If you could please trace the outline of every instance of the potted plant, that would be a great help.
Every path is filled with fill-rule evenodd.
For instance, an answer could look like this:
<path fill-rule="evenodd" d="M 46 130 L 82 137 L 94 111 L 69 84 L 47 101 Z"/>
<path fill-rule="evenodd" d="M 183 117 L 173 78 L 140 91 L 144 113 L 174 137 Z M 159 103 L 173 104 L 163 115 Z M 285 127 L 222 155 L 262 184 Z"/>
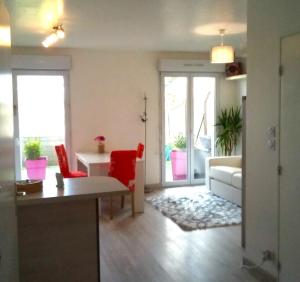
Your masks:
<path fill-rule="evenodd" d="M 187 175 L 187 162 L 186 141 L 186 137 L 185 137 L 181 134 L 179 134 L 175 139 L 174 144 L 175 150 L 174 148 L 171 152 L 171 158 L 172 170 L 173 180 L 182 180 L 186 179 Z"/>
<path fill-rule="evenodd" d="M 24 146 L 25 164 L 27 171 L 28 178 L 31 180 L 33 179 L 38 180 L 44 180 L 46 175 L 47 159 L 47 157 L 43 156 L 41 156 L 41 143 L 39 139 L 29 139 L 25 142 Z"/>
<path fill-rule="evenodd" d="M 221 111 L 220 115 L 218 117 L 216 126 L 219 128 L 216 140 L 216 145 L 225 156 L 230 156 L 237 145 L 238 141 L 242 128 L 242 120 L 240 111 L 240 107 L 231 107 L 229 110 L 225 109 Z"/>
<path fill-rule="evenodd" d="M 186 146 L 186 137 L 185 137 L 181 134 L 180 134 L 175 138 L 174 145 L 176 149 L 177 147 L 177 149 L 182 151 L 183 149 L 185 152 Z"/>

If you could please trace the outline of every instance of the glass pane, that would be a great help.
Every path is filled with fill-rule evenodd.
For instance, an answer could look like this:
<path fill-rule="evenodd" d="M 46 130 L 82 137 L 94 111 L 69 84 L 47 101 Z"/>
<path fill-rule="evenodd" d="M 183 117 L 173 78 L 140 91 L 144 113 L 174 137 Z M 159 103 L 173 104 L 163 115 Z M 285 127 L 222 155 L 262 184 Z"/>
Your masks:
<path fill-rule="evenodd" d="M 165 98 L 164 96 L 165 108 L 165 171 L 166 175 L 165 176 L 166 182 L 187 180 L 187 168 L 186 123 L 187 93 L 187 77 L 165 77 L 164 80 Z"/>
<path fill-rule="evenodd" d="M 54 174 L 59 171 L 57 164 L 57 159 L 54 147 L 57 144 L 65 143 L 65 131 L 64 78 L 63 76 L 47 75 L 17 75 L 18 102 L 19 132 L 22 170 L 21 168 L 22 179 L 27 178 L 27 172 L 24 165 L 25 161 L 25 157 L 23 152 L 25 142 L 31 139 L 38 139 L 41 141 L 42 155 L 47 157 L 47 168 L 46 177 Z"/>
<path fill-rule="evenodd" d="M 213 146 L 214 142 L 215 120 L 215 86 L 216 82 L 214 77 L 193 77 L 193 126 L 194 130 L 193 135 L 194 136 L 192 145 L 193 167 L 192 175 L 194 179 L 203 179 L 205 176 L 205 158 L 211 156 Z"/>

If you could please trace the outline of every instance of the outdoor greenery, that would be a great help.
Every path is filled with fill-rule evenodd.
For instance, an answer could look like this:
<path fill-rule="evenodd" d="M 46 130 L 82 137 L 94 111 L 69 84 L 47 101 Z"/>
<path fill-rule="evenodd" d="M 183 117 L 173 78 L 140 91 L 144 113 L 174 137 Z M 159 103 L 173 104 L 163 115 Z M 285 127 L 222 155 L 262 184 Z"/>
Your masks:
<path fill-rule="evenodd" d="M 24 154 L 26 159 L 29 160 L 37 160 L 41 155 L 41 141 L 38 139 L 29 139 L 25 142 L 24 147 Z"/>
<path fill-rule="evenodd" d="M 239 137 L 241 132 L 242 126 L 241 110 L 240 107 L 231 107 L 228 111 L 227 109 L 221 110 L 220 114 L 217 119 L 218 135 L 217 133 L 216 144 L 217 148 L 219 148 L 222 154 L 226 156 L 230 156 L 237 145 Z"/>
<path fill-rule="evenodd" d="M 179 149 L 185 149 L 186 147 L 186 137 L 185 137 L 181 134 L 180 134 L 175 138 L 174 145 L 175 147 Z"/>

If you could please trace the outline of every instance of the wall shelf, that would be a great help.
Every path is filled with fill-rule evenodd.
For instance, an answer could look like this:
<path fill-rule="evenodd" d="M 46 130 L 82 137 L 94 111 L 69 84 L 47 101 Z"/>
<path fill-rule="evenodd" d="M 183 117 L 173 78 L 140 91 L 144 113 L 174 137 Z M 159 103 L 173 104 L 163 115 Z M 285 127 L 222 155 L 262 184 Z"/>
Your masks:
<path fill-rule="evenodd" d="M 226 77 L 226 80 L 233 80 L 246 79 L 247 78 L 247 74 L 239 74 L 241 75 L 237 75 Z"/>

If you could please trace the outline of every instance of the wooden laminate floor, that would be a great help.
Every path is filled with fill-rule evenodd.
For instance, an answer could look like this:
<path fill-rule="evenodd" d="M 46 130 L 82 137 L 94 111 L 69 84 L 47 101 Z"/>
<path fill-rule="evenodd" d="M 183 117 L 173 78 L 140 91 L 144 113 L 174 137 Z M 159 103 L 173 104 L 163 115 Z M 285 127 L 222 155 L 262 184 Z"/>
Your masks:
<path fill-rule="evenodd" d="M 257 281 L 246 271 L 240 269 L 242 254 L 242 250 L 240 246 L 240 226 L 210 229 L 187 232 L 183 231 L 172 221 L 153 208 L 150 204 L 145 203 L 145 213 L 138 215 L 133 219 L 130 215 L 130 205 L 125 206 L 125 210 L 119 210 L 120 199 L 115 198 L 115 217 L 111 222 L 108 215 L 108 201 L 102 201 L 102 215 L 100 220 L 101 282 L 178 282 L 238 282 L 243 281 L 252 282 Z M 168 188 L 166 193 L 182 192 L 184 188 Z M 191 190 L 200 188 L 187 188 Z"/>

